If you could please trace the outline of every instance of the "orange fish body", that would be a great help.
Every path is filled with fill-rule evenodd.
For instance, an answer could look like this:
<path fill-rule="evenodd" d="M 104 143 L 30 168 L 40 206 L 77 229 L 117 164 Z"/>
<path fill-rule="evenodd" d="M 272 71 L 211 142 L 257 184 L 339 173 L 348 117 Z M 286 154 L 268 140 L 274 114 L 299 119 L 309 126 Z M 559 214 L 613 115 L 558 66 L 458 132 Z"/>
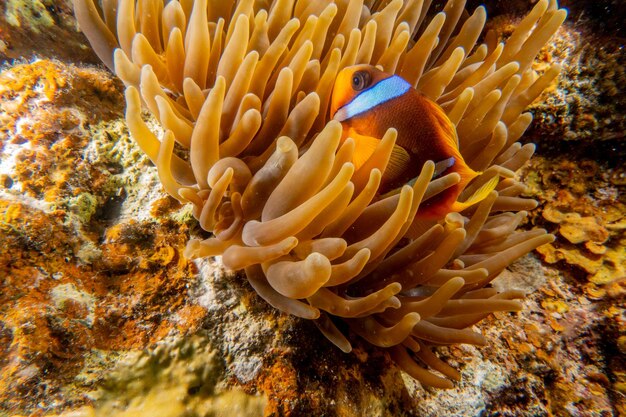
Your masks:
<path fill-rule="evenodd" d="M 441 218 L 451 211 L 460 211 L 483 199 L 494 187 L 481 188 L 479 195 L 474 195 L 465 202 L 458 202 L 457 198 L 469 182 L 478 175 L 465 162 L 458 149 L 455 127 L 439 106 L 416 90 L 399 76 L 385 73 L 369 65 L 358 65 L 342 69 L 336 80 L 332 96 L 331 113 L 334 119 L 341 121 L 343 128 L 343 140 L 349 137 L 355 141 L 355 150 L 353 161 L 357 170 L 369 157 L 388 128 L 396 128 L 398 135 L 394 149 L 380 186 L 381 193 L 398 188 L 418 176 L 425 162 L 432 159 L 437 165 L 436 175 L 445 175 L 455 172 L 461 176 L 460 182 L 422 203 L 417 215 L 422 218 Z"/>

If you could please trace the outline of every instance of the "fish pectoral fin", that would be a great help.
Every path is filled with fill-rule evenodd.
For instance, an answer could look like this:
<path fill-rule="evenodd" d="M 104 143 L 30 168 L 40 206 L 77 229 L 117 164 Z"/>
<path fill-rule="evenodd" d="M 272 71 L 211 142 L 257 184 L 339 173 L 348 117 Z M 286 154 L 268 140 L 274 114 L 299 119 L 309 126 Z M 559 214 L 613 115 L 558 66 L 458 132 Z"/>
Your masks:
<path fill-rule="evenodd" d="M 457 201 L 451 206 L 452 211 L 459 212 L 481 201 L 487 197 L 491 191 L 493 191 L 499 182 L 499 176 L 495 176 L 484 184 L 465 201 L 463 202 Z"/>
<path fill-rule="evenodd" d="M 388 180 L 393 180 L 400 177 L 406 170 L 410 162 L 411 158 L 409 154 L 405 149 L 398 145 L 394 145 L 389 161 L 385 170 L 384 175 Z"/>
<path fill-rule="evenodd" d="M 355 143 L 355 149 L 353 155 L 353 163 L 355 167 L 355 171 L 359 169 L 372 155 L 380 142 L 380 140 L 376 138 L 356 133 L 355 131 L 351 129 L 347 136 L 352 138 Z"/>

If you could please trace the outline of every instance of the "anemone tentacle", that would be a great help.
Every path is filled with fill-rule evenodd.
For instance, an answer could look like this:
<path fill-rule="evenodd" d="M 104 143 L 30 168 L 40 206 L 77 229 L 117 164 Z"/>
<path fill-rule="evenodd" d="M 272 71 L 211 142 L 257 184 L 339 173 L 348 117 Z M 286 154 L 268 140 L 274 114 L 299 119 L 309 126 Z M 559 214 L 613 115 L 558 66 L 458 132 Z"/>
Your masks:
<path fill-rule="evenodd" d="M 187 257 L 222 256 L 225 267 L 245 271 L 252 286 L 269 304 L 285 312 L 315 321 L 323 334 L 343 351 L 351 351 L 350 336 L 339 329 L 345 329 L 386 350 L 401 368 L 426 385 L 449 387 L 460 375 L 435 355 L 435 346 L 452 343 L 485 344 L 483 336 L 466 329 L 494 311 L 519 311 L 523 294 L 513 290 L 498 294 L 488 284 L 510 263 L 553 238 L 543 230 L 519 231 L 517 226 L 537 203 L 522 196 L 524 187 L 513 174 L 533 155 L 534 147 L 517 143 L 533 117 L 523 110 L 557 77 L 560 67 L 554 64 L 540 76 L 532 68 L 532 61 L 566 17 L 554 0 L 540 0 L 504 44 L 488 35 L 480 42 L 487 14 L 482 6 L 469 15 L 464 12 L 465 2 L 451 0 L 431 20 L 428 16 L 430 2 L 410 1 L 338 0 L 334 1 L 272 0 L 113 0 L 97 4 L 92 0 L 73 0 L 79 24 L 101 60 L 126 83 L 127 121 L 132 136 L 156 166 L 167 193 L 191 206 L 201 226 L 215 236 L 188 242 Z M 486 200 L 460 213 L 450 213 L 440 221 L 415 221 L 418 206 L 460 180 L 453 174 L 433 180 L 433 163 L 425 164 L 418 179 L 393 196 L 379 196 L 376 191 L 395 142 L 395 130 L 389 130 L 371 157 L 356 171 L 352 162 L 354 140 L 341 141 L 341 126 L 329 117 L 330 90 L 340 69 L 355 64 L 379 65 L 384 71 L 399 75 L 442 107 L 457 130 L 460 152 L 473 170 L 482 172 L 463 192 L 466 197 L 495 176 L 506 177 Z M 159 140 L 140 116 L 142 106 L 149 110 L 167 133 Z"/>

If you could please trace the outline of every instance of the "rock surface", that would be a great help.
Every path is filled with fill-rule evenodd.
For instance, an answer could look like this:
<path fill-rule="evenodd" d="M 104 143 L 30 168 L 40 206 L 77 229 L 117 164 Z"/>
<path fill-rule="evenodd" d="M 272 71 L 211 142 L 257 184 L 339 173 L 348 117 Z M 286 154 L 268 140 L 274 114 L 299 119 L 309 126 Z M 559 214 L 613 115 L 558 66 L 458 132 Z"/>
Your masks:
<path fill-rule="evenodd" d="M 626 17 L 626 10 L 616 1 L 599 2 L 583 0 L 559 1 L 559 4 L 569 10 L 568 18 L 557 34 L 540 53 L 534 67 L 538 71 L 547 66 L 543 62 L 559 62 L 562 66 L 562 72 L 558 79 L 558 84 L 544 92 L 543 97 L 530 106 L 536 118 L 524 137 L 528 141 L 536 143 L 542 152 L 556 155 L 564 151 L 571 157 L 587 156 L 592 159 L 620 161 L 624 158 L 623 140 L 626 129 L 626 98 L 623 93 L 623 81 L 626 77 L 626 55 L 624 49 L 623 21 Z M 487 23 L 487 28 L 492 29 L 502 38 L 507 38 L 521 18 L 515 16 L 523 16 L 528 7 L 528 1 L 495 2 L 487 2 L 487 10 L 492 16 Z M 577 146 L 573 148 L 567 145 L 568 141 L 577 142 Z M 518 11 L 516 15 L 509 14 L 513 9 Z M 611 156 L 606 153 L 618 153 Z"/>
<path fill-rule="evenodd" d="M 342 416 L 606 416 L 626 414 L 625 231 L 626 215 L 623 126 L 623 55 L 611 46 L 620 43 L 581 27 L 579 21 L 569 21 L 543 59 L 562 61 L 565 70 L 558 83 L 533 106 L 536 121 L 529 137 L 539 144 L 540 153 L 525 171 L 530 194 L 542 202 L 529 221 L 556 233 L 558 240 L 516 263 L 493 284 L 519 287 L 529 294 L 522 313 L 497 313 L 477 327 L 490 343 L 483 348 L 453 346 L 438 352 L 464 376 L 452 391 L 425 389 L 394 367 L 386 355 L 357 340 L 353 354 L 342 354 L 320 335 L 313 324 L 277 313 L 255 294 L 243 276 L 224 272 L 218 258 L 191 262 L 181 255 L 189 236 L 203 236 L 188 210 L 163 193 L 154 168 L 128 136 L 123 117 L 124 105 L 121 83 L 101 67 L 89 65 L 96 61 L 71 17 L 69 2 L 33 1 L 26 9 L 16 0 L 0 5 L 0 53 L 4 60 L 0 73 L 0 415 L 125 416 L 298 416 L 309 415 Z M 504 36 L 516 16 L 499 16 L 491 26 Z M 608 114 L 612 122 L 580 126 L 588 115 L 599 121 Z M 613 153 L 588 153 L 592 139 L 596 150 L 615 148 Z"/>
<path fill-rule="evenodd" d="M 3 0 L 0 4 L 0 60 L 18 59 L 49 58 L 55 57 L 76 62 L 98 64 L 98 59 L 92 51 L 82 34 L 78 33 L 71 0 Z"/>

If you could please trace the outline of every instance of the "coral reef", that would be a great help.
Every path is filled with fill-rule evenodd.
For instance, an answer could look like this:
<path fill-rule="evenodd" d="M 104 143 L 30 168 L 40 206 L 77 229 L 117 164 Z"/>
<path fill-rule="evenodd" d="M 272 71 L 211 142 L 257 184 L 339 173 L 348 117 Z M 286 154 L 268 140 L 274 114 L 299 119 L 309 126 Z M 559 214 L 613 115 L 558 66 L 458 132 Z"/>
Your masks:
<path fill-rule="evenodd" d="M 250 414 L 281 415 L 401 416 L 556 415 L 574 416 L 626 414 L 626 324 L 624 320 L 624 281 L 614 268 L 620 262 L 604 256 L 623 249 L 623 200 L 623 149 L 616 140 L 590 149 L 575 137 L 565 147 L 551 139 L 538 147 L 549 152 L 531 160 L 523 175 L 530 196 L 541 204 L 529 217 L 529 223 L 548 229 L 558 239 L 536 256 L 528 255 L 505 270 L 491 283 L 501 291 L 515 285 L 527 294 L 520 313 L 497 313 L 473 328 L 490 341 L 486 347 L 460 345 L 438 348 L 438 355 L 463 374 L 462 380 L 446 391 L 426 389 L 395 367 L 387 354 L 354 337 L 352 355 L 339 354 L 311 322 L 277 313 L 250 288 L 243 275 L 226 272 L 218 261 L 210 259 L 188 262 L 181 255 L 190 236 L 209 238 L 198 226 L 190 210 L 163 192 L 155 168 L 129 136 L 123 118 L 123 87 L 109 72 L 81 64 L 89 45 L 69 49 L 57 38 L 51 47 L 71 50 L 66 62 L 46 60 L 5 64 L 0 73 L 0 416 L 60 416 L 157 415 L 156 407 L 166 398 L 172 415 L 184 405 L 186 415 L 217 415 L 226 403 L 230 415 L 237 406 L 248 407 Z M 534 141 L 568 125 L 564 118 L 549 124 L 549 114 L 560 107 L 568 85 L 563 77 L 532 106 L 536 121 Z M 2 30 L 0 38 L 25 57 L 45 55 L 49 33 L 29 29 L 27 21 L 20 28 L 30 39 Z M 601 83 L 600 67 L 584 66 L 579 82 Z M 520 14 L 497 19 L 491 27 L 504 34 L 510 22 L 518 22 Z M 598 283 L 591 282 L 596 273 L 586 271 L 592 264 L 615 275 Z M 581 30 L 580 45 L 597 45 L 597 35 Z M 569 22 L 557 35 L 556 44 L 582 24 Z M 562 66 L 581 65 L 564 53 Z M 553 252 L 559 261 L 554 264 L 539 263 Z M 154 383 L 165 395 L 156 399 L 149 387 Z M 159 123 L 147 117 L 149 128 L 160 134 Z M 587 49 L 590 57 L 601 56 L 602 50 Z M 78 31 L 67 35 L 80 41 Z M 577 92 L 583 98 L 591 89 Z M 569 259 L 583 263 L 571 266 Z"/>
<path fill-rule="evenodd" d="M 541 218 L 534 219 L 535 223 L 544 225 L 562 237 L 555 242 L 538 249 L 546 262 L 553 263 L 562 261 L 569 265 L 575 266 L 585 273 L 588 283 L 586 290 L 591 294 L 597 293 L 599 287 L 626 279 L 626 201 L 624 197 L 625 184 L 621 178 L 624 174 L 624 166 L 610 168 L 607 162 L 597 162 L 593 160 L 581 160 L 574 162 L 564 158 L 548 160 L 541 158 L 533 162 L 527 183 L 532 186 L 531 191 L 542 201 Z"/>
<path fill-rule="evenodd" d="M 167 230 L 181 230 L 181 224 L 163 221 L 158 229 L 154 224 L 121 223 L 111 224 L 109 220 L 123 185 L 130 195 L 137 179 L 129 181 L 129 165 L 141 163 L 142 157 L 121 134 L 119 142 L 113 135 L 121 133 L 119 85 L 105 71 L 42 60 L 5 68 L 0 75 L 0 94 L 2 101 L 2 187 L 0 191 L 0 267 L 2 303 L 0 321 L 3 335 L 2 376 L 0 384 L 0 402 L 5 409 L 17 408 L 34 412 L 40 399 L 73 402 L 85 400 L 85 392 L 60 390 L 59 382 L 69 383 L 81 368 L 84 354 L 92 349 L 142 348 L 149 340 L 157 341 L 173 329 L 197 327 L 202 308 L 183 305 L 184 287 L 191 272 L 189 263 L 176 254 L 175 246 L 181 243 L 179 235 Z M 178 318 L 167 320 L 158 310 L 165 299 Z M 93 149 L 100 140 L 99 158 L 93 158 Z"/>

